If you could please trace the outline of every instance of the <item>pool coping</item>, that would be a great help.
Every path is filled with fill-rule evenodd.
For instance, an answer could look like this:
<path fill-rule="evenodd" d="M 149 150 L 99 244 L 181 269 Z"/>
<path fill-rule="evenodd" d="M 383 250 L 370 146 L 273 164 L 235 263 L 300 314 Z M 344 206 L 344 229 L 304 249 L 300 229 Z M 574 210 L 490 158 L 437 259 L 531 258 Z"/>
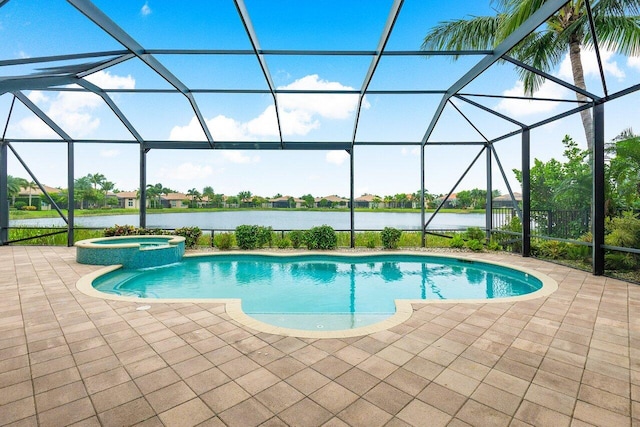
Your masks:
<path fill-rule="evenodd" d="M 558 289 L 558 283 L 549 276 L 536 270 L 508 263 L 472 258 L 471 261 L 505 267 L 531 275 L 542 282 L 542 288 L 526 295 L 492 299 L 467 299 L 445 300 L 395 299 L 396 312 L 388 318 L 370 325 L 345 330 L 323 331 L 315 331 L 287 328 L 264 323 L 244 313 L 241 307 L 241 298 L 155 299 L 113 295 L 98 291 L 92 286 L 92 282 L 103 274 L 120 269 L 122 265 L 114 265 L 101 268 L 80 278 L 76 283 L 76 289 L 88 296 L 115 301 L 130 302 L 147 305 L 169 303 L 225 304 L 226 313 L 234 320 L 242 325 L 253 329 L 259 332 L 301 338 L 342 338 L 357 337 L 387 330 L 408 320 L 414 312 L 413 304 L 490 304 L 525 301 L 549 296 Z M 359 253 L 343 252 L 304 251 L 296 252 L 243 251 L 226 251 L 222 252 L 213 252 L 185 254 L 184 258 L 212 257 L 230 255 L 255 255 L 277 257 L 284 257 L 316 255 L 354 257 L 364 257 L 386 255 L 403 255 L 460 259 L 469 258 L 458 255 L 429 252 L 395 251 L 391 252 L 363 252 Z"/>
<path fill-rule="evenodd" d="M 174 235 L 126 235 L 124 236 L 117 236 L 101 237 L 82 240 L 75 243 L 74 246 L 78 248 L 105 249 L 132 248 L 139 247 L 141 242 L 132 242 L 126 243 L 127 240 L 131 240 L 140 239 L 138 240 L 166 239 L 168 245 L 177 245 L 186 241 L 185 237 Z M 115 243 L 106 245 L 97 243 L 95 242 L 104 241 L 106 240 L 111 241 L 123 240 L 123 243 Z"/>

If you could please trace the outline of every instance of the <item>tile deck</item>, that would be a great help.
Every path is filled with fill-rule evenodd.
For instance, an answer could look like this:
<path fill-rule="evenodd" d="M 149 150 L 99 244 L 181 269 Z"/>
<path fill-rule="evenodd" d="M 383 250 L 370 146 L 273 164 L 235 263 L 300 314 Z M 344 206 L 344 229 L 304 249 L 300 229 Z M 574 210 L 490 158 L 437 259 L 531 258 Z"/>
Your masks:
<path fill-rule="evenodd" d="M 101 267 L 75 263 L 75 248 L 0 246 L 0 425 L 141 425 L 284 426 L 416 426 L 475 425 L 499 426 L 640 425 L 640 316 L 640 286 L 597 276 L 550 263 L 503 254 L 469 254 L 474 258 L 513 264 L 540 271 L 558 281 L 559 289 L 548 297 L 508 303 L 414 304 L 410 319 L 385 331 L 349 338 L 295 338 L 259 332 L 236 322 L 225 312 L 225 304 L 185 303 L 153 304 L 149 310 L 137 311 L 138 303 L 97 299 L 76 291 L 77 279 Z"/>

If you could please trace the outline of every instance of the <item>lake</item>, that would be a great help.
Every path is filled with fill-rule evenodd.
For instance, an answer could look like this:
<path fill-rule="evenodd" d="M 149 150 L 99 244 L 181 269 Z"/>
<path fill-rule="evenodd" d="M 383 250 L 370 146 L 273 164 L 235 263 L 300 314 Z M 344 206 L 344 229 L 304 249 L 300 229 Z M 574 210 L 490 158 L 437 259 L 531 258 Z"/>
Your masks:
<path fill-rule="evenodd" d="M 326 224 L 337 230 L 350 230 L 350 212 L 260 210 L 256 211 L 244 210 L 240 211 L 197 212 L 154 214 L 147 214 L 147 228 L 162 228 L 171 229 L 196 226 L 202 229 L 231 230 L 240 225 L 255 225 L 270 226 L 275 230 L 307 229 Z M 355 212 L 355 228 L 361 230 L 380 230 L 387 226 L 408 230 L 412 229 L 421 230 L 420 213 L 377 212 Z M 464 229 L 468 227 L 485 227 L 485 214 L 469 214 L 439 213 L 429 225 L 429 229 Z M 139 226 L 139 215 L 128 215 L 96 216 L 80 216 L 75 218 L 75 225 L 79 227 L 100 228 L 110 227 L 114 224 Z M 65 226 L 64 221 L 60 218 L 10 220 L 10 227 L 38 227 Z M 426 217 L 427 221 L 431 215 L 429 212 Z"/>

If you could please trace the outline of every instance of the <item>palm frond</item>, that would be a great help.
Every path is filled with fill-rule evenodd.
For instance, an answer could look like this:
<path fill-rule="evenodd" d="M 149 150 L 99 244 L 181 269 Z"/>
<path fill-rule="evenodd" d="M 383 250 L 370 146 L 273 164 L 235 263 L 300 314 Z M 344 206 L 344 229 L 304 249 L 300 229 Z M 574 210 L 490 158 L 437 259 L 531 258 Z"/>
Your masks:
<path fill-rule="evenodd" d="M 500 5 L 501 9 L 508 18 L 503 21 L 498 34 L 499 40 L 503 40 L 518 28 L 534 13 L 545 3 L 545 0 L 499 0 L 498 3 Z"/>
<path fill-rule="evenodd" d="M 612 51 L 629 56 L 636 56 L 640 55 L 640 17 L 636 16 L 625 17 L 611 16 L 598 16 L 594 17 L 597 30 L 597 35 L 600 48 Z M 593 46 L 593 41 L 590 33 L 586 33 L 582 43 L 587 46 Z"/>
<path fill-rule="evenodd" d="M 469 19 L 461 19 L 443 22 L 432 28 L 424 39 L 420 49 L 424 50 L 475 50 L 492 49 L 496 43 L 496 35 L 498 31 L 499 23 L 503 19 L 502 15 L 488 17 L 473 17 Z"/>
<path fill-rule="evenodd" d="M 559 38 L 557 33 L 553 32 L 539 33 L 539 32 L 531 35 L 520 44 L 514 52 L 514 57 L 519 60 L 543 72 L 549 72 L 555 68 L 560 62 L 566 50 L 565 45 Z M 525 93 L 531 95 L 539 89 L 545 80 L 542 76 L 520 68 L 517 71 L 524 85 Z"/>
<path fill-rule="evenodd" d="M 607 15 L 612 16 L 631 16 L 640 14 L 640 0 L 599 0 L 593 4 L 592 8 L 594 15 L 599 16 Z"/>

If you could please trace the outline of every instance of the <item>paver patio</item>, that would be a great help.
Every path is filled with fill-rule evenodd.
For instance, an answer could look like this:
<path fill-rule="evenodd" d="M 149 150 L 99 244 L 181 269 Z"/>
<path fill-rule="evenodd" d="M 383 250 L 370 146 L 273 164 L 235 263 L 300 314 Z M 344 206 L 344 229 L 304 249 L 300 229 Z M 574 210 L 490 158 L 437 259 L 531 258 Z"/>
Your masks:
<path fill-rule="evenodd" d="M 470 254 L 465 256 L 527 266 L 549 275 L 559 283 L 559 289 L 549 297 L 514 303 L 468 304 L 415 304 L 411 319 L 387 331 L 361 337 L 341 339 L 304 339 L 259 333 L 230 320 L 222 304 L 153 304 L 148 311 L 135 310 L 141 304 L 101 300 L 77 292 L 75 281 L 100 267 L 76 264 L 74 247 L 0 247 L 0 425 L 9 425 L 199 425 L 255 426 L 259 425 L 342 426 L 536 425 L 541 426 L 595 425 L 616 426 L 640 425 L 640 347 L 639 286 L 545 262 L 503 254 Z"/>

